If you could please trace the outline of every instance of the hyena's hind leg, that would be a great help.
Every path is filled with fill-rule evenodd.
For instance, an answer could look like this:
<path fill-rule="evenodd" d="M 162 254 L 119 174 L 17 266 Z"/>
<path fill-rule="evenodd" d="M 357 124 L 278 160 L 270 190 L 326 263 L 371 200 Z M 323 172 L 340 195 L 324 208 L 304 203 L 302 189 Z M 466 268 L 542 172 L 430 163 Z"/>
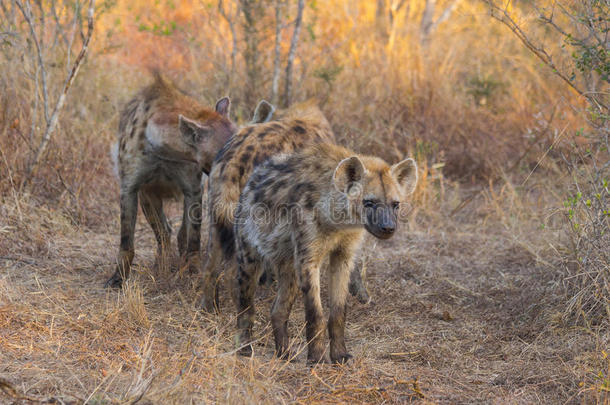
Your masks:
<path fill-rule="evenodd" d="M 168 274 L 171 263 L 170 244 L 171 246 L 171 228 L 165 215 L 163 209 L 163 199 L 150 190 L 142 189 L 140 192 L 140 204 L 143 212 L 155 235 L 158 247 L 155 261 L 155 265 L 158 271 L 162 274 Z"/>
<path fill-rule="evenodd" d="M 179 232 L 178 239 L 181 261 L 181 268 L 186 267 L 191 274 L 195 274 L 199 272 L 201 267 L 200 246 L 202 215 L 202 190 L 200 186 L 201 177 L 200 175 L 191 187 L 186 187 L 183 189 L 184 199 L 184 204 L 183 221 Z"/>
<path fill-rule="evenodd" d="M 205 312 L 218 312 L 219 308 L 219 297 L 218 293 L 219 287 L 219 277 L 224 264 L 222 243 L 218 224 L 210 220 L 209 229 L 209 235 L 208 246 L 206 254 L 207 258 L 203 269 L 201 289 L 203 291 L 203 295 L 200 306 Z M 229 278 L 237 274 L 234 272 L 229 274 Z M 230 243 L 234 243 L 233 237 L 230 241 Z"/>
<path fill-rule="evenodd" d="M 117 257 L 117 266 L 114 274 L 105 284 L 106 287 L 121 287 L 123 282 L 128 279 L 130 273 L 130 269 L 134 256 L 134 238 L 137 213 L 138 195 L 137 190 L 132 188 L 126 189 L 121 186 L 120 201 L 120 244 L 119 253 Z"/>
<path fill-rule="evenodd" d="M 262 259 L 255 250 L 242 239 L 237 244 L 237 261 L 238 265 L 237 274 L 237 310 L 238 344 L 240 347 L 239 354 L 246 356 L 251 356 L 253 352 L 252 341 L 252 330 L 255 316 L 254 297 L 258 284 L 258 280 L 263 269 L 262 263 Z"/>
<path fill-rule="evenodd" d="M 285 263 L 278 268 L 278 292 L 271 309 L 271 321 L 274 334 L 276 349 L 276 355 L 281 358 L 288 360 L 292 357 L 289 340 L 288 327 L 289 316 L 296 297 L 298 290 L 294 269 L 292 263 Z M 266 271 L 273 271 L 266 268 L 271 266 L 265 265 Z"/>

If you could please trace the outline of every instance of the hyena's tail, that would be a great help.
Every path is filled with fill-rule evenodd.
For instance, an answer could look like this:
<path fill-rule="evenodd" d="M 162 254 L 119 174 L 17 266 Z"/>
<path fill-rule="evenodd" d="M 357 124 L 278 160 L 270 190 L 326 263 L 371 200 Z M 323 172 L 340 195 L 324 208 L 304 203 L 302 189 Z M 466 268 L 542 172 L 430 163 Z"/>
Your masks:
<path fill-rule="evenodd" d="M 234 232 L 235 218 L 235 212 L 238 206 L 240 191 L 240 184 L 237 182 L 225 182 L 220 189 L 214 187 L 211 182 L 209 187 L 210 199 L 209 204 L 211 225 L 216 226 L 225 261 L 234 257 L 235 251 L 235 236 Z"/>

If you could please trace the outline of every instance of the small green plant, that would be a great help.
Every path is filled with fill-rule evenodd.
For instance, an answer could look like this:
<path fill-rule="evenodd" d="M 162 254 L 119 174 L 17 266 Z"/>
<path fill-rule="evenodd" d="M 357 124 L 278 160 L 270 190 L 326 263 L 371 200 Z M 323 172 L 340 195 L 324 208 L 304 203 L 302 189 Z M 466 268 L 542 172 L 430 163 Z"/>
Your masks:
<path fill-rule="evenodd" d="M 322 80 L 326 85 L 326 93 L 324 103 L 327 101 L 333 89 L 333 85 L 339 75 L 343 71 L 343 66 L 334 64 L 329 66 L 323 67 L 317 69 L 313 72 L 313 76 Z"/>
<path fill-rule="evenodd" d="M 324 67 L 316 69 L 313 73 L 314 77 L 318 78 L 324 81 L 327 85 L 332 86 L 333 83 L 342 71 L 344 66 L 338 65 L 331 65 L 333 66 Z"/>
<path fill-rule="evenodd" d="M 163 36 L 169 36 L 173 34 L 177 29 L 177 25 L 175 21 L 160 21 L 158 22 L 154 22 L 150 24 L 140 23 L 138 27 L 139 31 L 143 31 L 150 32 L 156 35 Z"/>
<path fill-rule="evenodd" d="M 482 77 L 478 76 L 469 80 L 467 84 L 467 93 L 473 96 L 476 105 L 486 105 L 495 97 L 503 91 L 505 87 L 504 83 L 489 76 Z"/>

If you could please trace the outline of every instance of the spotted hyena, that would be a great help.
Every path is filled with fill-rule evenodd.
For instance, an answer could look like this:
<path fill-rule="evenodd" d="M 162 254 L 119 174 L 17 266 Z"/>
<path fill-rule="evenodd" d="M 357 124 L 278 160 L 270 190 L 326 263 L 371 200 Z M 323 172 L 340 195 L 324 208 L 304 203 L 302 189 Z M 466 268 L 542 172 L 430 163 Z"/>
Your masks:
<path fill-rule="evenodd" d="M 299 153 L 274 157 L 253 171 L 242 193 L 235 218 L 235 228 L 238 268 L 237 284 L 238 296 L 237 302 L 239 338 L 242 354 L 252 355 L 251 336 L 255 311 L 253 299 L 258 277 L 264 267 L 271 267 L 278 278 L 278 291 L 270 313 L 276 346 L 276 354 L 284 358 L 289 357 L 288 317 L 299 288 L 304 295 L 309 362 L 325 361 L 324 320 L 320 295 L 320 269 L 328 258 L 329 296 L 330 316 L 327 324 L 330 341 L 330 359 L 334 362 L 344 362 L 351 357 L 346 350 L 344 335 L 348 281 L 355 253 L 359 247 L 366 231 L 380 239 L 386 239 L 394 235 L 397 225 L 397 215 L 400 205 L 413 190 L 417 181 L 417 168 L 413 159 L 406 159 L 392 166 L 376 157 L 358 155 L 347 149 L 332 144 L 321 144 L 304 149 Z"/>
<path fill-rule="evenodd" d="M 234 255 L 234 211 L 238 203 L 240 193 L 254 168 L 272 155 L 280 153 L 290 153 L 308 144 L 334 141 L 334 135 L 328 121 L 312 100 L 297 104 L 286 110 L 275 112 L 274 120 L 263 124 L 251 125 L 241 129 L 222 149 L 216 157 L 209 178 L 209 187 L 208 204 L 210 223 L 207 261 L 204 270 L 202 307 L 209 312 L 218 308 L 218 277 L 225 264 L 235 268 Z M 369 298 L 358 271 L 353 272 L 353 281 L 350 285 L 351 291 L 363 302 L 368 302 Z M 267 121 L 274 112 L 273 107 L 262 106 L 260 113 L 255 113 L 255 122 Z M 235 276 L 235 269 L 228 273 Z"/>
<path fill-rule="evenodd" d="M 214 110 L 205 107 L 178 89 L 156 72 L 154 82 L 139 92 L 125 107 L 120 115 L 118 141 L 113 147 L 112 154 L 120 184 L 120 246 L 115 274 L 107 281 L 106 286 L 119 286 L 128 278 L 134 254 L 134 237 L 138 200 L 145 216 L 153 230 L 158 244 L 157 265 L 163 266 L 167 263 L 171 229 L 163 211 L 163 203 L 165 199 L 183 196 L 184 204 L 183 221 L 177 237 L 181 258 L 191 271 L 199 271 L 200 227 L 202 191 L 201 182 L 202 174 L 209 174 L 214 155 L 237 130 L 229 118 L 230 100 L 226 96 L 217 102 Z M 270 105 L 264 103 L 259 106 L 257 119 L 266 119 Z"/>

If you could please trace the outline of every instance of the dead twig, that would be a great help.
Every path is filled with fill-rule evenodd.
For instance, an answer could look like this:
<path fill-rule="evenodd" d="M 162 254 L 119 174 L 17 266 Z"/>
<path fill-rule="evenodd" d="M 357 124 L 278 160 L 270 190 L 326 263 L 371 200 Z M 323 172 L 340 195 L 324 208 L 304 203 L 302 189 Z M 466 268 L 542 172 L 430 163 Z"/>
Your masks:
<path fill-rule="evenodd" d="M 54 397 L 44 399 L 40 399 L 35 397 L 23 394 L 17 391 L 14 387 L 12 383 L 5 379 L 0 377 L 0 393 L 3 393 L 10 398 L 21 403 L 20 401 L 27 401 L 28 403 L 41 404 L 81 404 L 85 402 L 81 399 L 76 397 L 73 397 L 78 399 L 71 401 L 67 401 Z"/>
<path fill-rule="evenodd" d="M 36 262 L 32 260 L 17 258 L 18 257 L 4 256 L 0 256 L 0 260 L 5 260 L 9 261 L 18 262 L 26 264 L 32 265 L 36 264 Z"/>
<path fill-rule="evenodd" d="M 510 15 L 505 8 L 502 8 L 494 4 L 493 0 L 484 0 L 490 7 L 490 13 L 491 17 L 499 21 L 508 27 L 529 50 L 533 53 L 559 77 L 581 96 L 585 98 L 593 105 L 597 106 L 601 111 L 605 111 L 608 107 L 599 100 L 593 97 L 586 92 L 578 88 L 568 76 L 561 72 L 554 62 L 551 55 L 543 48 L 535 45 L 530 38 Z"/>
<path fill-rule="evenodd" d="M 47 122 L 46 128 L 41 142 L 34 158 L 29 165 L 28 172 L 23 183 L 24 188 L 29 183 L 37 168 L 41 158 L 45 151 L 53 133 L 57 125 L 59 114 L 64 105 L 67 94 L 75 79 L 81 66 L 85 56 L 87 53 L 90 40 L 93 33 L 94 25 L 94 20 L 95 0 L 90 0 L 88 12 L 88 26 L 87 33 L 84 39 L 82 47 L 70 71 L 50 118 Z M 41 70 L 43 73 L 43 88 L 45 87 L 46 75 L 44 68 L 44 61 L 39 53 L 39 62 Z M 26 12 L 22 9 L 25 18 L 31 20 L 31 12 Z M 31 26 L 31 35 L 36 36 L 33 28 Z"/>

